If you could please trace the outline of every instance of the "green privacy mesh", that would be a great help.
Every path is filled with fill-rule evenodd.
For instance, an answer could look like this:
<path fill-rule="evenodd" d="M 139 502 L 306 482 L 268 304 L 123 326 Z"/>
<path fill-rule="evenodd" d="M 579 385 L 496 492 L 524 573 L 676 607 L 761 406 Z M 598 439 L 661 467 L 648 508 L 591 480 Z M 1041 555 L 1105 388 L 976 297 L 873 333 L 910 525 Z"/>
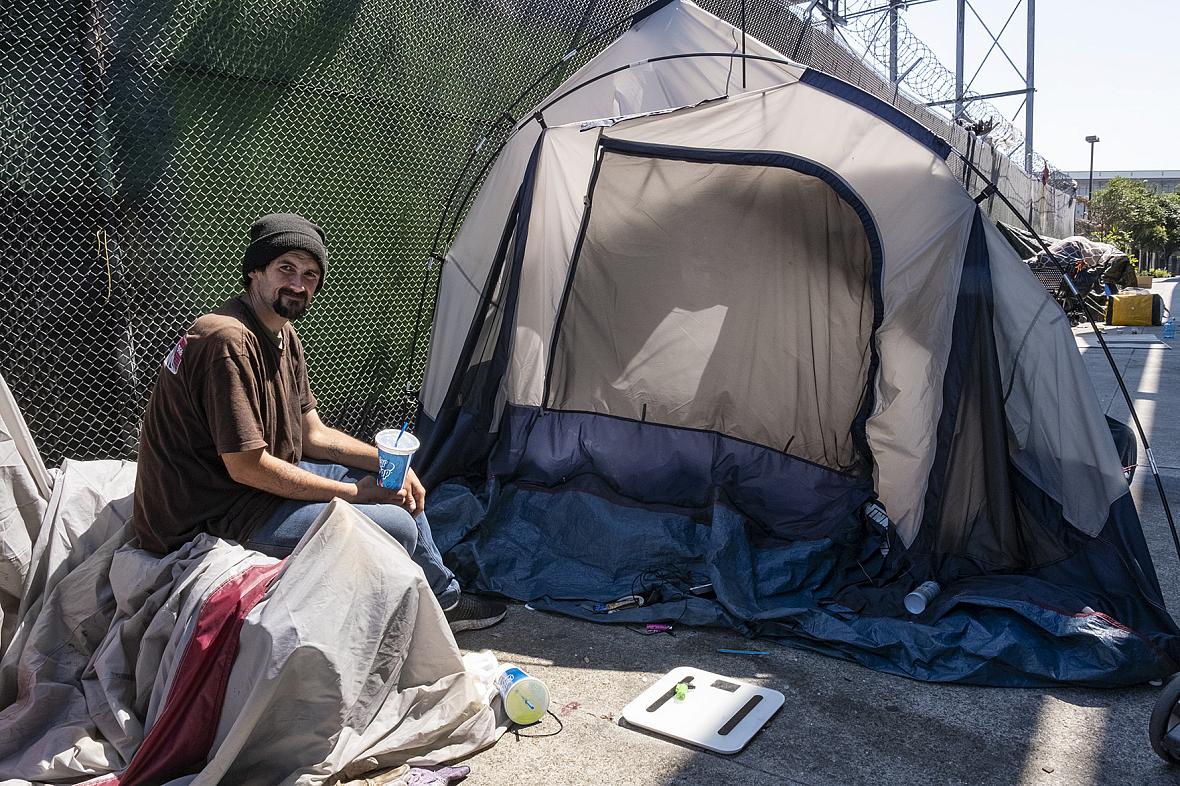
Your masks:
<path fill-rule="evenodd" d="M 299 329 L 308 351 L 311 378 L 324 420 L 361 437 L 411 416 L 423 366 L 438 268 L 430 254 L 445 249 L 471 193 L 517 119 L 564 78 L 621 33 L 646 0 L 441 0 L 418 4 L 363 0 L 11 0 L 0 8 L 0 311 L 0 372 L 10 384 L 48 464 L 67 458 L 134 458 L 139 420 L 164 355 L 191 320 L 239 291 L 239 265 L 249 223 L 263 212 L 295 210 L 327 229 L 332 275 Z M 900 96 L 821 26 L 806 28 L 786 3 L 750 1 L 746 8 L 747 30 L 788 55 L 860 84 L 897 104 L 965 150 L 968 136 Z M 1028 176 L 999 158 L 980 162 L 1028 204 Z M 741 0 L 701 4 L 734 24 L 741 18 Z M 1061 206 L 1044 204 L 1035 210 L 1042 223 L 1055 220 Z"/>

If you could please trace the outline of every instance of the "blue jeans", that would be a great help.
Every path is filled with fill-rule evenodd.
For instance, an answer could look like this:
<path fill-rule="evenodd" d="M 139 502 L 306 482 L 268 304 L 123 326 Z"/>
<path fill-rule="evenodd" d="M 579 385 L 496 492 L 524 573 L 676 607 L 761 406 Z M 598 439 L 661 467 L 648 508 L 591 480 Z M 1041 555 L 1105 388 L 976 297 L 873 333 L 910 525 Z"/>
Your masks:
<path fill-rule="evenodd" d="M 414 516 L 400 506 L 393 504 L 362 504 L 353 506 L 376 523 L 402 545 L 415 563 L 421 568 L 432 590 L 443 608 L 448 608 L 458 601 L 460 588 L 452 572 L 446 567 L 434 542 L 426 516 L 421 512 Z M 287 557 L 329 503 L 284 500 L 266 521 L 250 533 L 243 546 L 280 559 Z M 344 482 L 354 482 L 372 473 L 335 464 L 305 460 L 299 463 L 300 468 L 321 476 Z"/>

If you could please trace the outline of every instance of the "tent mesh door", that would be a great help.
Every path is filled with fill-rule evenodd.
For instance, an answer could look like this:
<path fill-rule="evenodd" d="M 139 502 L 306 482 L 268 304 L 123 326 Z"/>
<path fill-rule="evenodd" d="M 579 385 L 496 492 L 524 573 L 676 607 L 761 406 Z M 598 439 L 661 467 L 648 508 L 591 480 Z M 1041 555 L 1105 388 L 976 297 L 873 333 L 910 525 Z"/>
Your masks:
<path fill-rule="evenodd" d="M 776 449 L 830 468 L 859 473 L 872 464 L 857 448 L 852 433 L 868 388 L 873 312 L 871 251 L 858 213 L 821 179 L 785 168 L 680 161 L 607 153 L 603 160 L 584 241 L 561 322 L 547 406 L 716 432 Z"/>

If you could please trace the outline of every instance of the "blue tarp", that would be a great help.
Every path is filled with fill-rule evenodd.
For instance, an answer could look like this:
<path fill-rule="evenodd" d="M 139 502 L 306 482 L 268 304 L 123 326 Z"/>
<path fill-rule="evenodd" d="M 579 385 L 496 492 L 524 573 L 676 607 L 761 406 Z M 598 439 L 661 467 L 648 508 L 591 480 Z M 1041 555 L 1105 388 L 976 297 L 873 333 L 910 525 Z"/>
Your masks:
<path fill-rule="evenodd" d="M 880 539 L 853 514 L 829 537 L 776 542 L 758 538 L 746 517 L 721 502 L 693 512 L 658 510 L 576 488 L 540 488 L 514 483 L 501 487 L 493 480 L 479 488 L 448 482 L 432 492 L 429 508 L 436 541 L 466 587 L 530 602 L 533 607 L 600 622 L 623 623 L 657 622 L 720 626 L 861 663 L 876 670 L 926 680 L 1009 686 L 1041 686 L 1060 683 L 1112 686 L 1141 683 L 1177 671 L 1177 631 L 1152 586 L 1154 576 L 1129 494 L 1117 503 L 1103 532 L 1068 560 L 1027 575 L 993 575 L 962 579 L 949 586 L 921 616 L 909 615 L 900 602 L 916 581 L 879 551 Z M 607 614 L 593 611 L 593 604 L 636 593 L 647 595 L 650 606 Z M 715 598 L 689 596 L 688 587 L 712 581 Z M 1089 589 L 1071 584 L 1080 577 L 1090 580 Z"/>

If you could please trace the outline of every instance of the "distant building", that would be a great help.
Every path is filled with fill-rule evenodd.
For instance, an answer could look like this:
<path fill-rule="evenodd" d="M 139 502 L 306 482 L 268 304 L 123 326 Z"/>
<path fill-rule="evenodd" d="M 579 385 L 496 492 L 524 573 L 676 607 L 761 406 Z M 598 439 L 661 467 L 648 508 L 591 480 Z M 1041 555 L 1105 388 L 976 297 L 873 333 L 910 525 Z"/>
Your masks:
<path fill-rule="evenodd" d="M 1142 181 L 1157 193 L 1173 193 L 1180 187 L 1180 170 L 1094 170 L 1093 175 L 1093 188 L 1095 192 L 1108 185 L 1113 178 L 1118 177 Z M 1066 173 L 1078 182 L 1077 196 L 1085 198 L 1089 196 L 1089 170 L 1071 171 Z"/>
<path fill-rule="evenodd" d="M 1172 193 L 1180 190 L 1180 170 L 1094 170 L 1093 175 L 1093 191 L 1096 192 L 1108 185 L 1113 178 L 1119 177 L 1141 181 L 1156 193 Z M 1090 194 L 1088 170 L 1064 172 L 1077 181 L 1077 200 L 1075 204 L 1075 219 L 1085 218 Z"/>

